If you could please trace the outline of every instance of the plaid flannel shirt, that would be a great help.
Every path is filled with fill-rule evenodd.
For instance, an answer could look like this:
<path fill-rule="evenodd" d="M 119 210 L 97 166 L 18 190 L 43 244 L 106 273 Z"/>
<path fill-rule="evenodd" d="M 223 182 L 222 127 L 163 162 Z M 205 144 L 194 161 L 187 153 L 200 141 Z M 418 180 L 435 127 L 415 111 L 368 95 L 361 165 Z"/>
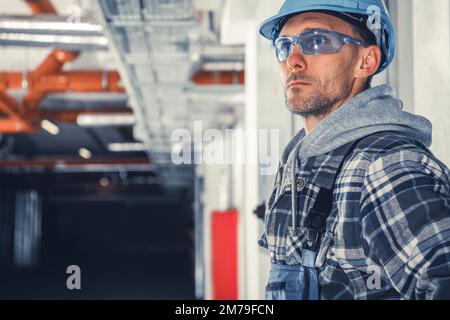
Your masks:
<path fill-rule="evenodd" d="M 381 132 L 363 139 L 347 158 L 336 180 L 333 193 L 333 209 L 326 223 L 326 231 L 322 238 L 316 265 L 319 269 L 319 281 L 322 299 L 418 299 L 449 298 L 450 282 L 450 171 L 431 152 L 419 143 L 401 134 L 392 132 Z M 292 238 L 288 231 L 291 224 L 291 166 L 285 166 L 281 171 L 268 202 L 265 218 L 265 229 L 259 244 L 268 250 L 274 264 L 300 265 L 303 240 L 302 235 Z M 313 205 L 319 189 L 324 186 L 326 175 L 336 169 L 336 163 L 345 156 L 336 151 L 310 158 L 299 166 L 296 173 L 296 184 L 298 200 L 297 222 L 301 225 L 305 222 L 306 214 Z"/>

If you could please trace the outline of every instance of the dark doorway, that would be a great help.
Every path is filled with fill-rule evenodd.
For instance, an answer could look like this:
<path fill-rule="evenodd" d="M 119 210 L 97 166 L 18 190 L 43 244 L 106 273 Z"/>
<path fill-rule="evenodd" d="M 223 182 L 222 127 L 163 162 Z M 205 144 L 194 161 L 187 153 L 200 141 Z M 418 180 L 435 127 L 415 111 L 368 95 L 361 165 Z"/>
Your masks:
<path fill-rule="evenodd" d="M 194 276 L 194 253 L 192 195 L 188 188 L 164 188 L 157 184 L 142 182 L 151 180 L 141 173 L 124 183 L 114 178 L 114 174 L 108 175 L 97 173 L 72 174 L 7 176 L 11 185 L 17 190 L 23 188 L 37 190 L 40 196 L 42 221 L 38 260 L 31 266 L 17 266 L 14 262 L 14 252 L 13 248 L 9 263 L 3 262 L 0 278 L 0 298 L 15 299 L 195 299 Z M 81 271 L 81 289 L 68 290 L 66 281 L 72 275 L 65 272 L 70 265 L 78 266 Z M 132 181 L 140 181 L 139 185 Z"/>

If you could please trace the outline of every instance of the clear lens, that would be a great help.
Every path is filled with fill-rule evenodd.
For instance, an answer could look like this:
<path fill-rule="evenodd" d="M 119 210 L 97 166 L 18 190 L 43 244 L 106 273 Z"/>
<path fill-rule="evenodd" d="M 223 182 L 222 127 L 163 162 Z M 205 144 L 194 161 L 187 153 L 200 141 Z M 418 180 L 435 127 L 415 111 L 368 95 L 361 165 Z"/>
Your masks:
<path fill-rule="evenodd" d="M 289 38 L 278 38 L 275 43 L 275 47 L 276 51 L 277 59 L 279 62 L 286 61 L 289 57 L 291 53 L 292 46 L 293 44 L 291 39 Z"/>
<path fill-rule="evenodd" d="M 335 53 L 339 52 L 341 45 L 338 39 L 334 35 L 328 34 L 310 34 L 302 37 L 299 41 L 305 54 L 309 55 L 328 54 Z"/>
<path fill-rule="evenodd" d="M 323 30 L 316 29 L 302 34 L 294 38 L 286 37 L 281 37 L 275 40 L 275 46 L 278 62 L 282 62 L 287 60 L 292 52 L 293 45 L 294 42 L 301 47 L 304 54 L 309 55 L 332 54 L 338 53 L 344 43 L 340 34 Z"/>

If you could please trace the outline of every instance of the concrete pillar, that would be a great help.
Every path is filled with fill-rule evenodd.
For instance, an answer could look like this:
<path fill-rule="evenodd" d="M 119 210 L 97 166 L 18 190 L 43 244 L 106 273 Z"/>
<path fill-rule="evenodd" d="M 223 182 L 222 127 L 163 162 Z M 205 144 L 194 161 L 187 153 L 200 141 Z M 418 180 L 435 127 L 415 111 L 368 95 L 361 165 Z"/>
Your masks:
<path fill-rule="evenodd" d="M 413 27 L 412 32 L 414 75 L 414 112 L 426 117 L 433 123 L 433 141 L 432 150 L 441 160 L 450 166 L 450 149 L 448 145 L 448 138 L 450 134 L 450 20 L 450 2 L 446 0 L 436 0 L 430 1 L 412 0 L 412 15 Z"/>
<path fill-rule="evenodd" d="M 412 4 L 411 0 L 390 0 L 388 4 L 389 9 L 396 33 L 397 46 L 396 49 L 396 54 L 393 62 L 387 71 L 389 75 L 389 84 L 396 89 L 397 97 L 403 101 L 405 111 L 414 112 L 414 83 L 413 79 L 414 69 L 413 40 Z"/>

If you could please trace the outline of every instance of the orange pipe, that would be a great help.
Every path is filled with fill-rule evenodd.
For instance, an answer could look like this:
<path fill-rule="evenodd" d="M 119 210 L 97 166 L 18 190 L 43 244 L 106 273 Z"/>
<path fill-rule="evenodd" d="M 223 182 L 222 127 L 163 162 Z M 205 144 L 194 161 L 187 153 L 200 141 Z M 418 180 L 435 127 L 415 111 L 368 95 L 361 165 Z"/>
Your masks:
<path fill-rule="evenodd" d="M 19 107 L 16 101 L 6 93 L 6 91 L 1 89 L 22 89 L 23 72 L 6 72 L 0 73 L 0 111 L 11 118 L 8 120 L 4 120 L 0 128 L 0 132 L 5 133 L 10 133 L 30 131 L 35 131 L 39 126 L 40 121 L 44 118 L 37 107 L 49 92 L 62 92 L 66 91 L 77 92 L 123 92 L 125 91 L 120 82 L 120 76 L 118 72 L 80 71 L 73 72 L 63 72 L 42 76 L 38 82 L 29 82 L 30 91 L 24 98 L 24 103 L 25 108 L 19 111 Z M 76 122 L 77 115 L 74 113 L 65 115 L 59 114 L 55 114 L 48 116 L 49 120 L 57 121 Z M 106 114 L 109 111 L 99 111 Z"/>
<path fill-rule="evenodd" d="M 59 92 L 63 91 L 82 92 L 125 92 L 124 88 L 120 85 L 120 75 L 116 72 L 93 72 L 88 71 L 84 72 L 73 72 L 67 73 L 63 72 L 58 74 L 46 76 L 42 77 L 40 81 L 36 84 L 35 89 L 41 91 L 53 92 L 57 91 Z"/>
<path fill-rule="evenodd" d="M 31 72 L 29 78 L 30 86 L 39 81 L 44 76 L 52 74 L 61 72 L 63 67 L 65 63 L 69 62 L 77 58 L 79 54 L 78 52 L 73 52 L 65 50 L 61 50 L 57 49 L 50 53 L 48 57 L 37 67 L 35 71 Z"/>
<path fill-rule="evenodd" d="M 41 90 L 37 90 L 33 88 L 36 83 L 40 82 L 43 77 L 56 73 L 61 72 L 64 64 L 75 59 L 79 54 L 78 52 L 74 52 L 63 50 L 57 50 L 59 49 L 53 51 L 35 71 L 30 74 L 29 79 L 29 87 L 31 88 L 28 93 L 23 100 L 22 111 L 27 113 L 32 112 L 37 108 L 39 103 L 44 99 L 47 94 L 48 93 Z"/>
<path fill-rule="evenodd" d="M 27 79 L 29 91 L 27 95 L 23 98 L 23 103 L 18 107 L 17 102 L 12 98 L 8 96 L 6 92 L 0 92 L 0 110 L 7 114 L 9 118 L 0 121 L 0 132 L 5 133 L 11 133 L 29 131 L 36 131 L 39 127 L 39 123 L 44 118 L 38 106 L 48 93 L 52 91 L 106 91 L 110 90 L 123 91 L 120 85 L 118 75 L 107 74 L 107 81 L 104 81 L 103 74 L 99 77 L 92 74 L 78 73 L 74 73 L 70 75 L 66 73 L 62 73 L 63 66 L 68 62 L 72 61 L 78 57 L 79 53 L 65 50 L 56 49 L 50 53 L 46 59 L 36 68 L 36 70 L 30 73 Z M 31 9 L 34 15 L 46 14 L 55 15 L 58 13 L 50 0 L 25 0 Z M 22 88 L 23 78 L 22 74 L 8 72 L 10 73 L 0 73 L 0 89 L 17 88 Z M 69 120 L 74 118 L 68 115 Z"/>
<path fill-rule="evenodd" d="M 0 111 L 7 115 L 8 116 L 13 117 L 17 117 L 17 114 L 13 111 L 9 105 L 0 100 Z"/>
<path fill-rule="evenodd" d="M 214 72 L 206 71 L 199 71 L 193 76 L 192 80 L 195 84 L 200 85 L 224 85 L 241 84 L 245 84 L 245 71 L 234 72 L 236 71 L 212 71 Z"/>
<path fill-rule="evenodd" d="M 26 120 L 25 117 L 19 114 L 18 105 L 15 99 L 7 94 L 3 89 L 0 89 L 0 111 L 5 114 L 8 118 L 0 120 L 0 133 L 15 133 L 23 131 L 32 131 L 32 114 L 29 120 Z"/>
<path fill-rule="evenodd" d="M 80 52 L 75 52 L 56 49 L 41 63 L 35 71 L 31 73 L 28 79 L 29 85 L 31 88 L 35 83 L 39 82 L 42 77 L 55 73 L 61 72 L 64 64 L 77 58 Z M 31 9 L 34 15 L 46 14 L 55 15 L 58 13 L 50 0 L 25 0 Z M 45 97 L 46 93 L 40 92 L 34 92 L 31 89 L 25 98 L 24 98 L 21 112 L 33 112 L 37 107 L 41 100 Z"/>
<path fill-rule="evenodd" d="M 0 89 L 6 90 L 9 89 L 22 89 L 22 85 L 23 73 L 19 72 L 0 72 Z"/>
<path fill-rule="evenodd" d="M 6 119 L 1 119 L 0 122 L 0 133 L 5 134 L 13 134 L 21 132 L 34 132 L 38 131 L 38 127 L 34 126 L 32 126 L 27 122 L 18 119 L 8 118 Z"/>
<path fill-rule="evenodd" d="M 123 92 L 125 91 L 120 81 L 120 74 L 115 71 L 106 72 L 96 71 L 71 71 L 67 72 L 59 72 L 41 76 L 41 78 L 39 82 L 29 81 L 29 88 L 47 91 L 64 91 L 68 90 L 76 92 L 103 92 L 107 91 L 118 92 Z M 212 85 L 216 84 L 220 85 L 245 84 L 245 72 L 221 71 L 210 72 L 208 71 L 200 71 L 194 75 L 192 81 L 198 85 Z M 0 72 L 0 88 L 11 89 L 22 89 L 23 73 L 19 72 Z M 104 77 L 106 77 L 106 88 L 104 85 Z M 33 72 L 33 78 L 36 78 Z"/>
<path fill-rule="evenodd" d="M 125 92 L 124 88 L 120 85 L 120 77 L 118 73 L 114 72 L 107 73 L 99 72 L 88 72 L 64 72 L 57 74 L 53 74 L 41 77 L 38 82 L 33 83 L 29 92 L 24 99 L 24 104 L 28 111 L 36 109 L 38 105 L 45 97 L 49 92 L 63 92 L 67 91 L 76 92 Z"/>
<path fill-rule="evenodd" d="M 52 4 L 50 0 L 25 0 L 25 1 L 31 9 L 34 15 L 47 14 L 57 14 L 56 10 Z"/>
<path fill-rule="evenodd" d="M 70 71 L 68 72 L 61 72 L 41 77 L 40 82 L 29 82 L 28 88 L 44 91 L 64 91 L 68 90 L 76 92 L 124 92 L 125 90 L 121 84 L 119 73 L 114 71 L 109 72 L 93 71 Z M 23 73 L 19 72 L 0 72 L 0 89 L 22 89 Z"/>
<path fill-rule="evenodd" d="M 45 97 L 49 92 L 62 92 L 66 91 L 77 92 L 126 92 L 120 83 L 120 77 L 118 73 L 114 72 L 87 72 L 64 72 L 41 77 L 39 82 L 33 83 L 29 92 L 24 99 L 24 103 L 28 109 L 35 110 L 37 106 Z"/>
<path fill-rule="evenodd" d="M 18 111 L 18 105 L 15 99 L 9 95 L 8 96 L 7 92 L 0 88 L 0 96 L 1 110 L 5 113 L 6 113 L 10 115 L 17 115 Z"/>

